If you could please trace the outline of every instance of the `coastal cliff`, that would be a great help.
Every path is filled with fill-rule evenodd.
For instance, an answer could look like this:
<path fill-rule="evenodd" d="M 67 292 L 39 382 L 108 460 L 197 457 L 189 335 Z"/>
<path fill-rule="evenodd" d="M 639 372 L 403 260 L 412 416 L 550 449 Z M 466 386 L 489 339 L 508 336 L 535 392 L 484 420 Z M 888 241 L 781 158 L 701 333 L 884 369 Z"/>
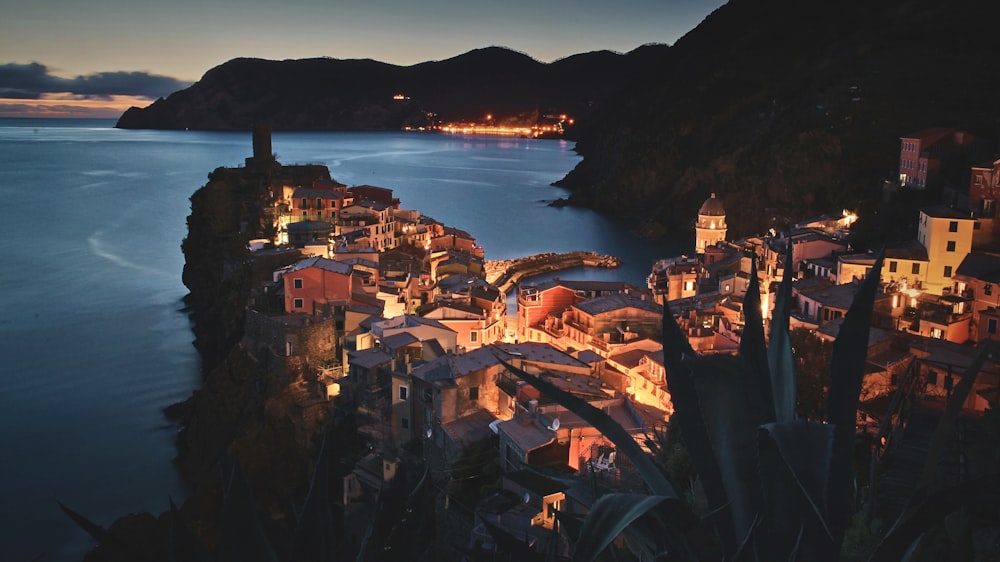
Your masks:
<path fill-rule="evenodd" d="M 192 195 L 187 235 L 182 245 L 186 262 L 182 279 L 190 291 L 187 299 L 197 347 L 203 359 L 203 384 L 189 399 L 169 407 L 166 412 L 182 426 L 177 435 L 177 466 L 193 492 L 183 504 L 162 515 L 141 514 L 122 517 L 108 530 L 81 524 L 99 542 L 86 561 L 210 559 L 231 560 L 266 560 L 268 552 L 279 559 L 296 559 L 302 548 L 323 550 L 314 539 L 293 538 L 307 517 L 305 510 L 322 444 L 351 451 L 354 431 L 346 416 L 334 423 L 328 401 L 314 397 L 315 371 L 303 362 L 273 361 L 266 355 L 252 353 L 240 344 L 252 288 L 271 276 L 271 272 L 300 258 L 298 251 L 252 256 L 248 249 L 248 240 L 273 235 L 269 211 L 272 190 L 284 183 L 308 183 L 315 179 L 331 179 L 325 166 L 282 166 L 271 158 L 256 158 L 244 168 L 218 168 L 210 174 L 208 183 Z M 330 512 L 311 516 L 329 519 Z"/>
<path fill-rule="evenodd" d="M 577 150 L 584 160 L 557 184 L 572 190 L 568 202 L 629 220 L 650 236 L 687 232 L 700 203 L 714 191 L 724 202 L 732 238 L 761 233 L 785 217 L 803 217 L 850 208 L 862 211 L 862 228 L 881 196 L 882 181 L 898 178 L 899 137 L 934 126 L 970 131 L 986 144 L 968 159 L 986 161 L 995 153 L 999 121 L 993 97 L 1000 83 L 1000 74 L 987 70 L 994 65 L 993 19 L 975 16 L 981 6 L 968 0 L 952 3 L 893 0 L 876 3 L 852 0 L 834 5 L 813 0 L 730 0 L 672 46 L 666 57 L 642 79 L 606 101 L 578 133 Z M 947 182 L 962 187 L 968 185 L 968 162 L 956 162 Z M 901 212 L 898 221 L 882 215 L 878 222 L 912 227 L 914 213 Z M 925 200 L 940 201 L 940 187 Z"/>

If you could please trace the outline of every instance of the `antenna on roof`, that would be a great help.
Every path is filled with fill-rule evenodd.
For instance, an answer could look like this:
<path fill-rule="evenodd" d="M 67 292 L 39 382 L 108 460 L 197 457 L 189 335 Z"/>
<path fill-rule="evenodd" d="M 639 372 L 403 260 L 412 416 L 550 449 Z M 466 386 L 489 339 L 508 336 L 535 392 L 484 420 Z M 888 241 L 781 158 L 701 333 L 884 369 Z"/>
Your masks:
<path fill-rule="evenodd" d="M 559 429 L 560 425 L 560 421 L 558 418 L 554 418 L 551 422 L 548 428 L 549 429 L 553 431 L 557 431 Z"/>

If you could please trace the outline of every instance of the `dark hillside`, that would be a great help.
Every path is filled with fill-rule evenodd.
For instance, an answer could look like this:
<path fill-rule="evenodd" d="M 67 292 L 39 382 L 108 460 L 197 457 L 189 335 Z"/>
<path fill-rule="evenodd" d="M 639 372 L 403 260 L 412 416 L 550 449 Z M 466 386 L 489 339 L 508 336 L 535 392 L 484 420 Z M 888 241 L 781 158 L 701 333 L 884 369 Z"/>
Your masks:
<path fill-rule="evenodd" d="M 717 192 L 730 212 L 730 235 L 739 236 L 762 232 L 775 217 L 827 212 L 873 198 L 882 180 L 896 176 L 899 136 L 924 128 L 948 125 L 995 139 L 1000 116 L 996 100 L 998 76 L 989 70 L 999 52 L 982 4 L 965 0 L 948 4 L 923 0 L 870 2 L 855 0 L 835 3 L 786 0 L 732 0 L 675 44 L 651 76 L 604 104 L 582 133 L 577 148 L 585 158 L 560 184 L 573 189 L 570 201 L 642 223 L 646 233 L 687 232 L 698 207 L 711 192 Z"/>
<path fill-rule="evenodd" d="M 480 120 L 489 112 L 499 120 L 554 109 L 580 117 L 590 112 L 617 89 L 641 75 L 651 62 L 669 50 L 666 46 L 654 44 L 624 55 L 607 52 L 585 53 L 547 65 L 520 53 L 499 47 L 482 48 L 449 59 L 402 67 L 369 60 L 312 59 L 279 61 L 238 58 L 210 70 L 196 84 L 144 108 L 131 108 L 119 119 L 118 128 L 249 130 L 254 123 L 268 122 L 274 130 L 392 130 L 426 124 L 428 111 L 447 121 Z M 404 94 L 408 100 L 392 100 L 395 94 Z"/>

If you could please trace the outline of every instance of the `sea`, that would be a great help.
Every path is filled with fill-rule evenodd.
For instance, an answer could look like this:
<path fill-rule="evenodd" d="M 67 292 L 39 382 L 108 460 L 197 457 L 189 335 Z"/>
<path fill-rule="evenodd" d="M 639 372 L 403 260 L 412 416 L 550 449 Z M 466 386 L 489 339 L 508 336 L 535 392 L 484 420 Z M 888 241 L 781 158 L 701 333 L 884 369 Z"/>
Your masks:
<path fill-rule="evenodd" d="M 177 427 L 162 414 L 165 407 L 186 398 L 201 384 L 200 364 L 183 301 L 181 242 L 185 236 L 190 194 L 206 183 L 208 173 L 220 166 L 239 167 L 252 152 L 250 133 L 224 132 L 119 130 L 108 120 L 0 119 L 0 229 L 7 234 L 0 274 L 0 427 L 0 560 L 80 561 L 94 542 L 60 510 L 59 502 L 104 526 L 129 513 L 166 511 L 170 499 L 180 504 L 189 493 L 173 464 Z M 509 259 L 538 253 L 588 250 L 618 256 L 625 262 L 616 270 L 576 269 L 549 274 L 567 279 L 624 280 L 642 286 L 655 260 L 691 251 L 691 240 L 651 242 L 637 237 L 629 227 L 589 210 L 547 205 L 569 193 L 552 185 L 580 161 L 571 141 L 446 135 L 441 133 L 275 132 L 271 144 L 281 164 L 326 164 L 334 179 L 348 185 L 369 184 L 393 189 L 405 209 L 415 209 L 444 223 L 470 232 L 485 249 L 487 259 Z"/>

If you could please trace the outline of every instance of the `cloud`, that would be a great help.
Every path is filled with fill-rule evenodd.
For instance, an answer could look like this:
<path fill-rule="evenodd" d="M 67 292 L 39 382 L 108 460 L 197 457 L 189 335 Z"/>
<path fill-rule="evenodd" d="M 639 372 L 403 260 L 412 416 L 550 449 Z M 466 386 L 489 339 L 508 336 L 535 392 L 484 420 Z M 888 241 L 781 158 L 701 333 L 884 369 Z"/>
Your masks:
<path fill-rule="evenodd" d="M 46 94 L 55 93 L 69 93 L 88 99 L 111 99 L 114 95 L 139 96 L 153 99 L 166 96 L 173 92 L 185 88 L 191 84 L 170 77 L 142 72 L 127 72 L 123 71 L 103 72 L 77 76 L 73 78 L 63 78 L 52 75 L 46 66 L 35 62 L 26 64 L 10 63 L 0 64 L 0 98 L 30 100 L 39 99 Z"/>

